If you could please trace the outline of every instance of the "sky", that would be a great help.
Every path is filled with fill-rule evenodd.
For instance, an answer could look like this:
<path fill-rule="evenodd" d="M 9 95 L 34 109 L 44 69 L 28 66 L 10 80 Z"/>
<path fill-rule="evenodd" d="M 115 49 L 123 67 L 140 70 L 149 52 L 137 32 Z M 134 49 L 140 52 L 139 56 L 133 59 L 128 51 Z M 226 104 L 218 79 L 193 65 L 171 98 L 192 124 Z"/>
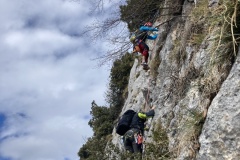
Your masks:
<path fill-rule="evenodd" d="M 109 72 L 109 68 L 106 67 L 96 68 L 96 62 L 90 59 L 97 57 L 108 48 L 100 42 L 97 42 L 93 45 L 88 37 L 79 36 L 86 24 L 91 24 L 95 18 L 89 15 L 89 1 L 83 0 L 43 0 L 39 1 L 35 0 L 1 0 L 0 3 L 0 75 L 0 160 L 75 160 L 79 159 L 77 153 L 88 137 L 92 136 L 92 129 L 87 125 L 90 118 L 91 103 L 94 99 L 98 105 L 105 105 L 104 94 L 108 82 Z"/>

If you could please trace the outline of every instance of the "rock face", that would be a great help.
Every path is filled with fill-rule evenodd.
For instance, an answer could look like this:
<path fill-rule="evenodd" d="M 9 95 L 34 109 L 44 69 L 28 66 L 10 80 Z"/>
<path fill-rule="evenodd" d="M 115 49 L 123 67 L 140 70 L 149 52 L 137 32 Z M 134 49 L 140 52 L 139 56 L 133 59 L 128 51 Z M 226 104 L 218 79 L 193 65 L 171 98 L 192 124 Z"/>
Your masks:
<path fill-rule="evenodd" d="M 202 133 L 200 137 L 201 148 L 200 149 L 199 154 L 197 159 L 214 159 L 218 160 L 225 159 L 233 159 L 238 160 L 240 157 L 240 127 L 239 123 L 240 119 L 240 54 L 238 53 L 237 59 L 228 77 L 222 85 L 220 90 L 216 96 L 213 100 L 209 108 L 207 118 L 203 127 Z"/>
<path fill-rule="evenodd" d="M 183 160 L 190 159 L 209 160 L 215 159 L 217 160 L 240 159 L 240 125 L 238 124 L 240 120 L 240 53 L 238 53 L 237 59 L 233 62 L 234 56 L 223 49 L 219 50 L 218 41 L 215 41 L 217 32 L 222 29 L 218 26 L 209 27 L 203 15 L 201 16 L 197 15 L 203 11 L 199 10 L 198 5 L 204 5 L 212 7 L 218 6 L 218 0 L 203 1 L 209 4 L 196 3 L 189 1 L 179 0 L 177 1 L 182 7 L 175 16 L 161 17 L 153 24 L 159 28 L 158 37 L 157 41 L 146 41 L 150 49 L 150 60 L 149 62 L 150 70 L 145 72 L 140 64 L 140 58 L 136 58 L 133 66 L 131 70 L 128 88 L 128 97 L 125 102 L 122 112 L 123 114 L 127 109 L 142 110 L 148 111 L 151 106 L 156 106 L 154 119 L 148 121 L 149 130 L 144 133 L 146 142 L 159 145 L 153 133 L 157 132 L 166 133 L 166 138 L 168 158 Z M 124 149 L 120 136 L 117 135 L 114 129 L 113 134 L 112 143 L 122 150 Z M 171 0 L 164 0 L 163 4 L 166 8 L 173 3 Z M 167 14 L 171 11 L 167 10 L 161 14 Z M 198 19 L 193 19 L 194 16 L 198 16 Z"/>

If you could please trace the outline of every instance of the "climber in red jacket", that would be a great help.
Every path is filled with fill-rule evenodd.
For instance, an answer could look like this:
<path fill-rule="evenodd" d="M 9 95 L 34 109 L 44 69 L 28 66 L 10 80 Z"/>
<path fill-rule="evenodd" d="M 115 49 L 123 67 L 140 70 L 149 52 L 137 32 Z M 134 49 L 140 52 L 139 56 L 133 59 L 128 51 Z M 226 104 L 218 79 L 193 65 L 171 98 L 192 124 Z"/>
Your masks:
<path fill-rule="evenodd" d="M 148 44 L 147 46 L 145 42 L 140 40 L 140 41 L 135 44 L 134 43 L 133 53 L 139 52 L 141 53 L 143 57 L 142 58 L 142 65 L 145 66 L 146 66 L 148 62 L 149 52 L 148 54 L 149 50 Z"/>

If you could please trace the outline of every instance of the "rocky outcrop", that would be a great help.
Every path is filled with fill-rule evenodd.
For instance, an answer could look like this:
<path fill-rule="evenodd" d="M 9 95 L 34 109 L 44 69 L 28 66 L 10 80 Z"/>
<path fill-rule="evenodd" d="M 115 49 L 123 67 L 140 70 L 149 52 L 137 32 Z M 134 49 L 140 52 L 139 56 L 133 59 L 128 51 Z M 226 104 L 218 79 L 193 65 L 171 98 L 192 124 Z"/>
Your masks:
<path fill-rule="evenodd" d="M 166 158 L 183 160 L 190 159 L 197 159 L 201 160 L 214 159 L 236 159 L 240 157 L 240 143 L 239 139 L 240 135 L 240 129 L 238 122 L 240 119 L 240 96 L 239 92 L 240 86 L 240 53 L 238 53 L 238 57 L 233 66 L 234 57 L 227 52 L 221 53 L 221 59 L 216 51 L 219 47 L 214 40 L 219 29 L 219 25 L 209 28 L 203 16 L 199 16 L 197 20 L 193 18 L 195 14 L 202 13 L 195 8 L 200 3 L 191 3 L 188 1 L 178 1 L 183 5 L 181 9 L 181 16 L 177 15 L 171 16 L 161 17 L 153 24 L 159 28 L 159 37 L 155 42 L 151 41 L 147 42 L 150 48 L 150 60 L 149 65 L 151 69 L 147 72 L 143 70 L 137 57 L 131 70 L 128 88 L 128 95 L 122 113 L 129 109 L 140 110 L 148 110 L 152 105 L 156 106 L 154 118 L 148 121 L 148 129 L 145 133 L 146 144 L 153 144 L 165 151 Z M 121 139 L 114 130 L 112 134 L 113 135 L 112 142 L 123 151 L 123 145 Z M 156 142 L 158 138 L 154 137 L 156 132 L 166 135 L 165 140 L 161 139 L 165 143 L 164 147 L 159 147 L 162 143 Z M 210 0 L 208 6 L 216 7 L 218 2 Z M 172 1 L 166 0 L 163 5 L 168 6 Z M 148 152 L 147 145 L 144 152 Z M 153 154 L 151 158 L 155 159 Z M 205 31 L 209 29 L 209 33 Z M 168 13 L 168 11 L 163 12 Z"/>
<path fill-rule="evenodd" d="M 208 160 L 208 159 L 215 160 L 227 159 L 238 160 L 240 157 L 240 127 L 239 123 L 240 119 L 240 53 L 238 53 L 238 56 L 230 73 L 228 77 L 222 85 L 220 90 L 216 96 L 213 100 L 210 106 L 207 114 L 207 118 L 203 127 L 202 133 L 199 140 L 201 145 L 198 157 L 197 159 Z"/>

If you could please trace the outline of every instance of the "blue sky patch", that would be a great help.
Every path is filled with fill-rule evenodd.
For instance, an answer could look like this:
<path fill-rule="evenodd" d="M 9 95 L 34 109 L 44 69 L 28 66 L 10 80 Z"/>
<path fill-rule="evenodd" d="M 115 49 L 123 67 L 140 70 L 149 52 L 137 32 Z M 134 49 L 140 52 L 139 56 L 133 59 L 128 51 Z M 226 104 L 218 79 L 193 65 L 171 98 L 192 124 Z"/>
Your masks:
<path fill-rule="evenodd" d="M 11 158 L 5 157 L 0 156 L 0 160 L 13 160 Z"/>
<path fill-rule="evenodd" d="M 2 127 L 3 127 L 4 123 L 6 120 L 6 116 L 2 113 L 0 113 L 0 131 Z"/>
<path fill-rule="evenodd" d="M 85 115 L 84 118 L 85 119 L 87 120 L 91 118 L 91 116 L 89 115 Z"/>

